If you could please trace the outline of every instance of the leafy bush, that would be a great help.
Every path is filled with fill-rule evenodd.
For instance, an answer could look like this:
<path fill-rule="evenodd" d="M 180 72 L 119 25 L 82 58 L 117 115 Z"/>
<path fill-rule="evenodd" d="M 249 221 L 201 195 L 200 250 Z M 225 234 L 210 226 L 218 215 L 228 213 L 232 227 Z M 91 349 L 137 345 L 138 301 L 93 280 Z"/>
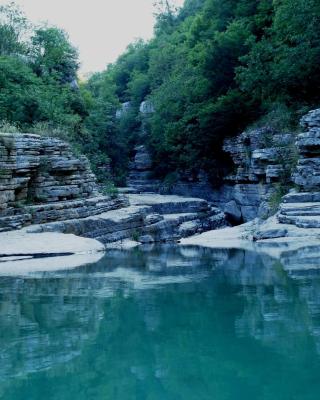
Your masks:
<path fill-rule="evenodd" d="M 140 238 L 140 235 L 138 231 L 134 230 L 131 235 L 132 240 L 136 242 L 139 242 Z"/>
<path fill-rule="evenodd" d="M 20 132 L 20 129 L 18 125 L 7 121 L 3 120 L 1 121 L 0 122 L 0 134 L 3 133 L 16 133 Z"/>
<path fill-rule="evenodd" d="M 265 114 L 251 125 L 252 128 L 256 128 L 267 127 L 276 132 L 291 132 L 297 130 L 297 113 L 293 112 L 295 111 L 289 107 L 285 103 L 277 102 L 265 107 Z"/>
<path fill-rule="evenodd" d="M 280 183 L 278 183 L 273 185 L 271 197 L 270 195 L 269 200 L 269 204 L 271 215 L 275 214 L 277 212 L 283 196 L 288 192 L 288 188 Z"/>
<path fill-rule="evenodd" d="M 117 188 L 114 184 L 115 183 L 108 181 L 110 182 L 107 182 L 102 186 L 101 191 L 104 195 L 109 196 L 112 198 L 116 198 L 119 196 L 119 192 Z"/>

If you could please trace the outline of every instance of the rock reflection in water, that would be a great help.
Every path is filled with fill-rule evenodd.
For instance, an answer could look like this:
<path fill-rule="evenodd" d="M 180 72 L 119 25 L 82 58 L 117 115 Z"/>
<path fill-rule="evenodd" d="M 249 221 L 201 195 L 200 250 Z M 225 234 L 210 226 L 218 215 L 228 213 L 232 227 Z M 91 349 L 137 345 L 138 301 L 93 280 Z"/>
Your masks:
<path fill-rule="evenodd" d="M 32 399 L 49 399 L 156 399 L 196 399 L 200 398 L 237 399 L 239 392 L 251 399 L 266 392 L 264 399 L 278 398 L 289 399 L 311 380 L 316 393 L 320 394 L 320 385 L 315 379 L 320 363 L 320 276 L 316 270 L 294 268 L 294 273 L 290 268 L 290 256 L 297 260 L 298 254 L 287 255 L 285 268 L 277 261 L 266 255 L 239 250 L 214 250 L 189 247 L 166 246 L 159 248 L 111 251 L 98 263 L 67 271 L 39 273 L 21 277 L 0 277 L 0 395 L 9 400 Z M 281 380 L 297 375 L 290 388 L 281 389 Z"/>

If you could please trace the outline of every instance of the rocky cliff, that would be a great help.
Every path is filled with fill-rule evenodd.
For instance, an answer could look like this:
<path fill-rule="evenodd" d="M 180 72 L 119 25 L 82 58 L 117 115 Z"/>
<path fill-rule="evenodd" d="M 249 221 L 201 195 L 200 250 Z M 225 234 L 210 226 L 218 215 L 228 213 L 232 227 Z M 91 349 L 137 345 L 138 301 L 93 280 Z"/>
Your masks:
<path fill-rule="evenodd" d="M 115 201 L 99 194 L 94 176 L 90 168 L 88 160 L 84 156 L 76 157 L 67 143 L 54 138 L 48 138 L 30 134 L 4 134 L 0 133 L 0 231 L 16 229 L 32 223 L 40 223 L 71 218 L 81 218 L 107 210 L 117 208 L 123 205 L 123 201 Z"/>
<path fill-rule="evenodd" d="M 196 177 L 186 171 L 177 173 L 177 179 L 169 185 L 152 178 L 152 163 L 150 155 L 145 145 L 140 145 L 135 148 L 135 155 L 130 165 L 128 184 L 130 191 L 135 190 L 139 192 L 152 192 L 204 198 L 224 211 L 232 223 L 236 224 L 249 221 L 257 217 L 268 218 L 274 211 L 270 200 L 278 195 L 279 185 L 289 184 L 292 169 L 296 162 L 295 135 L 290 133 L 280 133 L 269 127 L 262 128 L 248 130 L 233 138 L 226 138 L 223 147 L 226 157 L 230 157 L 233 167 L 232 173 L 224 177 L 219 186 L 212 187 L 205 172 L 201 171 Z"/>
<path fill-rule="evenodd" d="M 152 174 L 152 160 L 150 155 L 147 149 L 144 145 L 140 145 L 135 147 L 135 155 L 129 166 L 128 187 L 129 191 L 139 193 L 151 192 L 158 193 L 160 190 L 161 183 L 159 180 L 153 179 Z"/>
<path fill-rule="evenodd" d="M 215 203 L 221 207 L 231 217 L 244 222 L 250 221 L 256 217 L 265 218 L 271 215 L 273 211 L 270 202 L 272 196 L 276 196 L 280 185 L 285 185 L 289 183 L 291 179 L 290 175 L 293 167 L 296 161 L 296 150 L 294 145 L 295 135 L 288 133 L 282 134 L 267 127 L 258 129 L 250 130 L 241 134 L 235 138 L 225 139 L 223 150 L 227 153 L 231 155 L 234 165 L 234 172 L 225 178 L 222 186 L 217 190 L 215 190 L 212 196 Z"/>
<path fill-rule="evenodd" d="M 263 224 L 255 235 L 256 239 L 262 239 L 278 237 L 299 236 L 307 237 L 308 235 L 320 237 L 320 109 L 310 111 L 310 112 L 301 119 L 301 127 L 304 132 L 297 136 L 296 145 L 299 155 L 297 166 L 293 174 L 292 179 L 296 187 L 283 197 L 277 215 Z"/>
<path fill-rule="evenodd" d="M 209 205 L 207 201 L 200 199 L 153 195 L 147 196 L 139 195 L 119 196 L 115 198 L 104 196 L 99 193 L 95 178 L 85 157 L 75 155 L 68 144 L 60 140 L 28 134 L 0 134 L 0 232 L 31 226 L 27 228 L 28 233 L 53 232 L 70 233 L 89 238 L 96 239 L 105 244 L 125 239 L 134 239 L 142 242 L 169 241 L 226 225 L 224 214 L 220 210 Z M 148 154 L 139 148 L 134 162 L 135 172 L 131 178 L 134 184 L 138 186 L 143 181 L 152 165 Z"/>
<path fill-rule="evenodd" d="M 0 134 L 0 152 L 1 156 L 0 163 L 1 200 L 0 204 L 2 209 L 15 204 L 20 201 L 51 202 L 81 198 L 85 198 L 97 192 L 94 176 L 91 171 L 87 160 L 84 156 L 76 157 L 72 153 L 68 144 L 57 139 L 49 138 L 44 138 L 37 135 L 25 134 Z"/>
<path fill-rule="evenodd" d="M 295 184 L 296 188 L 282 198 L 278 214 L 263 224 L 255 234 L 255 239 L 262 239 L 294 235 L 304 235 L 305 228 L 309 228 L 309 235 L 320 234 L 320 109 L 309 112 L 301 121 L 302 133 L 297 136 L 289 133 L 282 134 L 266 127 L 247 131 L 234 138 L 225 139 L 223 150 L 231 156 L 234 166 L 232 173 L 225 177 L 220 188 L 212 188 L 204 173 L 199 174 L 198 181 L 179 180 L 170 188 L 172 192 L 190 197 L 160 196 L 164 188 L 162 183 L 152 179 L 152 161 L 146 147 L 142 145 L 136 147 L 136 153 L 131 165 L 129 195 L 112 198 L 100 194 L 86 157 L 76 157 L 68 145 L 60 140 L 27 134 L 0 134 L 0 231 L 12 230 L 33 224 L 31 232 L 42 232 L 59 231 L 97 239 L 105 243 L 131 238 L 146 242 L 171 240 L 226 226 L 225 214 L 235 224 L 251 220 L 258 216 L 264 221 L 272 212 L 272 201 L 281 199 L 279 188 L 288 183 Z"/>

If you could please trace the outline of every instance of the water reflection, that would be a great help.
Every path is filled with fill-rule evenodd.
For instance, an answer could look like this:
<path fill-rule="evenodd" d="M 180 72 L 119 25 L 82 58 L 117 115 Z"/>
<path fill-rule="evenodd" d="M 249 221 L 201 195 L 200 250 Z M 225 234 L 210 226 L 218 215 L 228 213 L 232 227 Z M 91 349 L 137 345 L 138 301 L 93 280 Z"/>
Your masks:
<path fill-rule="evenodd" d="M 320 364 L 320 276 L 315 268 L 297 268 L 298 255 L 294 252 L 286 254 L 283 264 L 266 255 L 240 250 L 215 250 L 166 246 L 159 248 L 109 252 L 100 262 L 68 271 L 37 273 L 22 277 L 0 277 L 0 397 L 11 400 L 28 399 L 124 399 L 272 399 L 316 399 L 320 393 L 320 384 L 317 378 Z M 311 389 L 309 394 L 298 395 L 307 384 Z"/>

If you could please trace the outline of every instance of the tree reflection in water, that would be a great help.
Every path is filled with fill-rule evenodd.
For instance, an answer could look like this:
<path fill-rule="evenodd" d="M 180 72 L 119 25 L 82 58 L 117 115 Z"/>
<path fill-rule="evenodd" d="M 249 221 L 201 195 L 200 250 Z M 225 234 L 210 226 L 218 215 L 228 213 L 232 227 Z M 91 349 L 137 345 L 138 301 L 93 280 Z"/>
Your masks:
<path fill-rule="evenodd" d="M 297 254 L 292 253 L 294 269 L 290 271 L 290 257 L 286 257 L 285 266 L 268 256 L 241 250 L 213 250 L 188 247 L 166 246 L 157 248 L 122 251 L 110 251 L 99 263 L 68 271 L 31 274 L 26 277 L 0 277 L 0 394 L 6 399 L 106 399 L 206 399 L 271 398 L 292 399 L 307 385 L 312 388 L 303 399 L 316 399 L 320 393 L 320 381 L 316 379 L 320 364 L 320 277 L 316 269 L 297 268 Z"/>

